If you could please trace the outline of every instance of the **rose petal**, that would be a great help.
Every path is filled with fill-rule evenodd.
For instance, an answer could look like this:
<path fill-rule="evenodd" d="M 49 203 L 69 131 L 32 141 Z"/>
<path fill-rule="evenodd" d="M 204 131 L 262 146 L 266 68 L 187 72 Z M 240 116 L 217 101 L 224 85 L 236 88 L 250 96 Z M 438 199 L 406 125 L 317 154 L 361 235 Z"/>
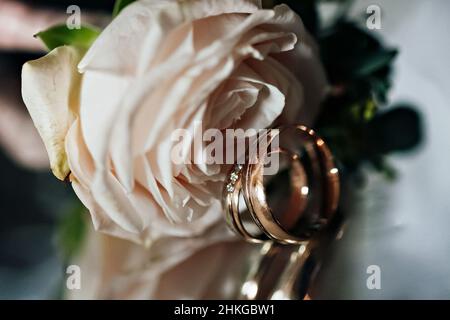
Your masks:
<path fill-rule="evenodd" d="M 82 277 L 81 290 L 71 290 L 67 293 L 69 299 L 151 299 L 157 298 L 159 285 L 165 286 L 161 281 L 161 276 L 193 255 L 208 247 L 214 248 L 229 243 L 236 242 L 236 237 L 227 229 L 225 225 L 221 224 L 207 230 L 202 237 L 181 238 L 177 237 L 165 237 L 150 243 L 148 248 L 137 246 L 130 242 L 95 233 L 91 231 L 83 249 L 81 256 L 76 258 L 72 263 L 80 266 L 86 273 L 86 278 Z M 238 252 L 243 248 L 236 248 Z M 249 246 L 243 244 L 244 248 Z"/>
<path fill-rule="evenodd" d="M 102 33 L 95 42 L 79 65 L 81 71 L 92 70 L 100 70 L 122 74 L 136 74 L 147 69 L 164 38 L 169 34 L 172 29 L 186 22 L 205 17 L 227 13 L 249 13 L 254 12 L 260 8 L 261 4 L 259 0 L 204 0 L 174 1 L 144 0 L 135 2 L 125 8 Z"/>
<path fill-rule="evenodd" d="M 68 46 L 64 46 L 55 49 L 42 58 L 25 63 L 22 70 L 22 96 L 37 129 L 43 140 L 48 153 L 52 170 L 55 176 L 63 181 L 70 171 L 68 166 L 66 153 L 64 149 L 64 139 L 69 127 L 78 111 L 79 105 L 79 88 L 81 80 L 81 76 L 77 71 L 76 66 L 84 53 L 78 49 Z"/>

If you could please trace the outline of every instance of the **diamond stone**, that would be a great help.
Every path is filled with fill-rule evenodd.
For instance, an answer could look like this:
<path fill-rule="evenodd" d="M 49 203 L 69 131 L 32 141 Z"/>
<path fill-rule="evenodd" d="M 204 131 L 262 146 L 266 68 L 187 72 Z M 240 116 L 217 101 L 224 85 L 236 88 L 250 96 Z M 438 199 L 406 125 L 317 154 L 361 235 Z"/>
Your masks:
<path fill-rule="evenodd" d="M 234 185 L 230 183 L 226 185 L 226 188 L 227 192 L 233 192 L 234 190 Z"/>

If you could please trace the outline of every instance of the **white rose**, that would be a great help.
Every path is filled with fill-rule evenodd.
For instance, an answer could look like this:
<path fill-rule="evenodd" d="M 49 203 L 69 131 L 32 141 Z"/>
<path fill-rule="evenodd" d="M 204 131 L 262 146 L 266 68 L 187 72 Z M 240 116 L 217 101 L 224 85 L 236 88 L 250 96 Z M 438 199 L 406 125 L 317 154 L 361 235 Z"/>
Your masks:
<path fill-rule="evenodd" d="M 231 126 L 260 129 L 270 126 L 274 121 L 309 123 L 315 115 L 326 86 L 324 73 L 311 40 L 298 16 L 284 4 L 269 10 L 262 10 L 258 0 L 186 0 L 182 1 L 140 0 L 126 7 L 101 34 L 86 54 L 72 47 L 59 47 L 43 58 L 25 64 L 23 70 L 23 98 L 46 146 L 53 171 L 58 178 L 64 179 L 69 172 L 73 187 L 90 212 L 96 229 L 120 237 L 147 244 L 165 236 L 188 237 L 200 234 L 223 219 L 219 199 L 222 175 L 218 166 L 175 165 L 170 157 L 172 131 L 181 128 L 192 130 L 195 123 L 200 120 L 205 127 L 223 129 Z"/>

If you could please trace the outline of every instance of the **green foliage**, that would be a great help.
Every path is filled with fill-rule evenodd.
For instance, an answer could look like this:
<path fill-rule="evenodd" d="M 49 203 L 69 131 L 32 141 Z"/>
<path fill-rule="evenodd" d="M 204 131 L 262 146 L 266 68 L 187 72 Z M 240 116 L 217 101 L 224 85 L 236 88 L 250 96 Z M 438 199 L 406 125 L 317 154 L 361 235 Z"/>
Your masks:
<path fill-rule="evenodd" d="M 407 151 L 417 146 L 420 142 L 422 138 L 422 126 L 420 117 L 417 112 L 407 105 L 397 105 L 386 111 L 378 114 L 373 119 L 367 126 L 367 138 L 373 152 L 377 154 L 386 154 L 398 151 Z"/>
<path fill-rule="evenodd" d="M 321 33 L 318 38 L 323 62 L 333 89 L 323 106 L 316 126 L 317 130 L 327 142 L 338 160 L 350 172 L 356 171 L 363 164 L 367 162 L 372 164 L 375 169 L 385 174 L 387 178 L 391 179 L 395 178 L 395 170 L 386 163 L 385 156 L 394 152 L 405 151 L 412 149 L 419 144 L 422 138 L 422 129 L 420 117 L 413 107 L 405 105 L 391 108 L 384 112 L 381 107 L 387 103 L 387 95 L 391 86 L 391 75 L 392 65 L 398 53 L 396 49 L 386 48 L 372 33 L 360 28 L 352 23 L 341 20 L 335 25 Z"/>
<path fill-rule="evenodd" d="M 87 49 L 91 46 L 92 42 L 97 38 L 100 32 L 99 30 L 93 27 L 83 26 L 79 29 L 70 29 L 65 25 L 57 25 L 36 34 L 35 37 L 41 39 L 49 50 L 52 50 L 60 46 L 66 45 L 70 45 L 82 48 Z"/>
<path fill-rule="evenodd" d="M 325 31 L 318 40 L 320 45 L 322 58 L 324 64 L 331 82 L 336 85 L 351 85 L 355 94 L 364 99 L 373 94 L 383 104 L 386 100 L 386 95 L 390 87 L 390 76 L 393 61 L 398 53 L 396 49 L 388 48 L 384 47 L 379 40 L 375 38 L 372 34 L 358 27 L 352 23 L 341 20 L 338 24 Z"/>
<path fill-rule="evenodd" d="M 57 233 L 58 243 L 60 247 L 65 262 L 78 253 L 83 243 L 86 234 L 87 228 L 85 217 L 85 208 L 81 203 L 77 202 L 77 203 L 68 213 L 64 215 L 59 224 Z"/>
<path fill-rule="evenodd" d="M 357 170 L 363 163 L 368 162 L 372 164 L 374 168 L 385 173 L 391 178 L 393 170 L 386 165 L 384 157 L 395 152 L 402 152 L 411 150 L 418 146 L 422 139 L 422 125 L 420 116 L 412 106 L 404 105 L 393 106 L 385 111 L 380 111 L 375 105 L 374 100 L 368 100 L 364 103 L 358 103 L 350 104 L 340 97 L 330 97 L 325 104 L 317 126 L 317 130 L 327 142 L 338 160 L 351 172 Z"/>
<path fill-rule="evenodd" d="M 116 0 L 115 3 L 113 11 L 113 17 L 115 17 L 127 6 L 137 0 Z"/>

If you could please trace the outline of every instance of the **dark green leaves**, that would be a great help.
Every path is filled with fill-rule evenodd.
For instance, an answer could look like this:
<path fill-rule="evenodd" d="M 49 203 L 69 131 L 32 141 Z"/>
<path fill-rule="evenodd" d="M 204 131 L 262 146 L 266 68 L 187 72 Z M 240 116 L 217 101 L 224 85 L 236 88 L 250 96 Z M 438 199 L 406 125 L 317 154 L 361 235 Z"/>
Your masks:
<path fill-rule="evenodd" d="M 372 76 L 376 77 L 379 71 L 389 69 L 393 61 L 397 54 L 397 50 L 384 47 L 378 39 L 373 36 L 373 33 L 362 29 L 350 22 L 340 21 L 339 23 L 328 30 L 321 36 L 319 40 L 321 48 L 322 59 L 330 76 L 331 81 L 338 83 L 358 80 Z"/>
<path fill-rule="evenodd" d="M 116 17 L 120 12 L 122 10 L 127 6 L 137 0 L 116 0 L 113 11 L 113 17 Z"/>
<path fill-rule="evenodd" d="M 420 117 L 417 112 L 413 110 L 410 106 L 404 105 L 398 105 L 387 111 L 379 114 L 371 121 L 367 129 L 367 135 L 368 143 L 370 143 L 372 151 L 378 154 L 386 154 L 398 151 L 407 151 L 417 146 L 422 141 L 422 126 Z"/>
<path fill-rule="evenodd" d="M 377 109 L 373 100 L 369 100 L 364 103 L 357 103 L 351 104 L 342 97 L 330 97 L 324 105 L 323 111 L 317 124 L 317 130 L 328 144 L 339 161 L 350 172 L 355 171 L 364 163 L 371 163 L 375 169 L 385 173 L 389 177 L 394 177 L 394 170 L 385 162 L 385 156 L 397 152 L 402 152 L 411 150 L 418 146 L 423 138 L 423 130 L 420 116 L 411 106 L 403 105 L 394 106 L 384 112 Z"/>
<path fill-rule="evenodd" d="M 384 67 L 389 66 L 397 54 L 397 50 L 379 50 L 372 53 L 367 54 L 363 59 L 357 60 L 357 63 L 354 68 L 353 73 L 356 77 L 360 77 L 369 76 Z"/>
<path fill-rule="evenodd" d="M 79 29 L 70 29 L 65 25 L 57 25 L 46 30 L 38 33 L 34 36 L 42 40 L 49 50 L 52 50 L 57 47 L 65 45 L 70 45 L 85 49 L 87 49 L 91 46 L 92 42 L 96 39 L 100 32 L 100 31 L 92 27 L 83 26 Z"/>
<path fill-rule="evenodd" d="M 317 130 L 329 145 L 336 157 L 349 172 L 356 171 L 365 163 L 370 163 L 377 170 L 384 173 L 390 178 L 394 177 L 394 170 L 387 164 L 385 156 L 394 152 L 410 150 L 420 143 L 422 136 L 422 130 L 420 116 L 409 106 L 394 107 L 386 111 L 382 111 L 383 105 L 387 104 L 387 97 L 391 84 L 391 71 L 398 52 L 394 49 L 386 47 L 372 32 L 347 21 L 340 20 L 326 30 L 319 33 L 318 40 L 324 65 L 333 89 L 332 93 L 322 107 L 322 111 L 316 124 Z"/>

